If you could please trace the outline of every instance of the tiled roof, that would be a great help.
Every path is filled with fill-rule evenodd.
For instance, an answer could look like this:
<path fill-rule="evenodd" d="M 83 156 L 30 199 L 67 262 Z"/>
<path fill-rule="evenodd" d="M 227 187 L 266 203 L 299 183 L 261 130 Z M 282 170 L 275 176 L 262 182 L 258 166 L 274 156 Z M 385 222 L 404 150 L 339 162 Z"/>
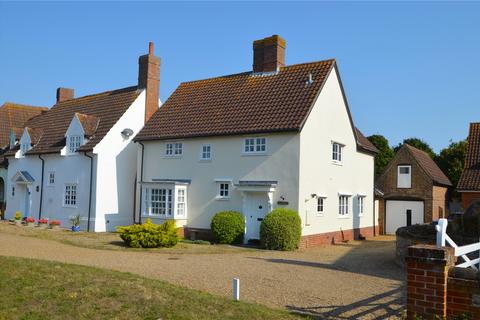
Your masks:
<path fill-rule="evenodd" d="M 135 137 L 135 141 L 199 137 L 278 132 L 295 131 L 301 130 L 315 100 L 330 73 L 337 66 L 334 59 L 322 61 L 293 65 L 281 68 L 280 72 L 266 73 L 256 73 L 248 72 L 189 82 L 182 83 L 148 122 L 139 134 Z M 369 152 L 377 152 L 376 148 L 356 129 L 357 142 L 360 149 Z M 309 77 L 314 81 L 308 84 Z"/>
<path fill-rule="evenodd" d="M 95 132 L 98 126 L 99 122 L 99 121 L 98 117 L 87 115 L 80 113 L 77 112 L 76 115 L 80 122 L 83 128 L 84 132 L 87 137 L 91 137 Z"/>
<path fill-rule="evenodd" d="M 87 129 L 88 133 L 93 134 L 89 139 L 88 143 L 81 147 L 79 151 L 91 151 L 96 144 L 100 142 L 107 133 L 139 95 L 140 91 L 135 86 L 86 96 L 60 102 L 55 105 L 46 113 L 27 122 L 26 126 L 37 129 L 44 130 L 38 142 L 27 154 L 58 153 L 65 145 L 65 135 L 71 121 L 76 113 L 83 114 L 80 116 Z M 93 125 L 95 125 L 96 130 L 92 132 Z"/>
<path fill-rule="evenodd" d="M 135 140 L 160 140 L 178 138 L 227 135 L 289 131 L 296 131 L 300 129 L 318 93 L 335 64 L 335 60 L 327 60 L 318 62 L 288 66 L 281 69 L 278 73 L 258 74 L 249 72 L 202 80 L 182 83 L 148 122 L 142 131 L 136 136 Z M 314 83 L 306 84 L 310 73 Z"/>
<path fill-rule="evenodd" d="M 379 151 L 361 132 L 358 128 L 355 128 L 357 137 L 357 144 L 360 148 L 365 150 L 365 151 L 374 153 L 378 153 Z"/>
<path fill-rule="evenodd" d="M 0 108 L 0 149 L 5 148 L 9 143 L 10 132 L 12 128 L 16 135 L 17 140 L 21 135 L 26 122 L 32 118 L 39 115 L 43 112 L 45 112 L 49 109 L 45 107 L 38 107 L 6 102 Z"/>
<path fill-rule="evenodd" d="M 441 170 L 431 157 L 425 152 L 421 150 L 407 144 L 404 145 L 410 153 L 417 161 L 418 163 L 423 169 L 430 177 L 433 181 L 439 184 L 447 186 L 452 186 L 451 182 L 445 174 Z"/>
<path fill-rule="evenodd" d="M 465 160 L 464 169 L 457 186 L 457 190 L 476 191 L 480 191 L 480 123 L 471 123 L 470 126 L 468 139 L 467 146 L 467 152 Z"/>

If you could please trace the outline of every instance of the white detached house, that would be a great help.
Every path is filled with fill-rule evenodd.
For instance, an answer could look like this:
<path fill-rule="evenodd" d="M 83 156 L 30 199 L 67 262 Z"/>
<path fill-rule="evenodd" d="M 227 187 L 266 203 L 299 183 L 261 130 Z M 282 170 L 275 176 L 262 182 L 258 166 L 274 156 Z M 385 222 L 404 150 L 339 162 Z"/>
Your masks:
<path fill-rule="evenodd" d="M 172 218 L 184 231 L 187 238 L 210 237 L 210 223 L 214 213 L 225 210 L 236 210 L 244 215 L 246 223 L 245 241 L 258 239 L 261 221 L 273 208 L 286 207 L 297 210 L 302 220 L 302 247 L 374 235 L 377 224 L 374 207 L 374 156 L 377 150 L 354 126 L 335 60 L 329 60 L 288 66 L 284 65 L 285 41 L 277 35 L 253 42 L 254 56 L 253 71 L 203 80 L 182 83 L 134 139 L 139 143 L 137 204 L 135 222 L 141 222 L 150 217 L 156 223 Z"/>
<path fill-rule="evenodd" d="M 8 159 L 7 202 L 6 217 L 12 219 L 18 210 L 25 217 L 59 219 L 65 227 L 70 225 L 69 218 L 80 214 L 83 230 L 94 231 L 114 231 L 116 226 L 133 223 L 137 159 L 137 148 L 132 140 L 159 106 L 159 85 L 160 59 L 153 55 L 153 44 L 150 44 L 149 54 L 139 57 L 139 70 L 138 85 L 126 88 L 75 98 L 72 89 L 58 88 L 57 93 L 57 102 L 49 111 L 27 122 L 19 144 L 5 154 Z"/>

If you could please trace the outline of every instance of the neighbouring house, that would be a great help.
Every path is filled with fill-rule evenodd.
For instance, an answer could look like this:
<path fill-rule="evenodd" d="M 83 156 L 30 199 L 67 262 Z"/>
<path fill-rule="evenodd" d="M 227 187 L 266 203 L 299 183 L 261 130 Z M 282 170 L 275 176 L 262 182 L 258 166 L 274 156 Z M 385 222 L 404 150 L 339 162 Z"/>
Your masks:
<path fill-rule="evenodd" d="M 32 106 L 9 102 L 5 102 L 0 108 L 0 217 L 5 209 L 6 203 L 6 187 L 7 175 L 8 161 L 3 155 L 11 146 L 13 147 L 18 141 L 17 139 L 21 133 L 22 129 L 27 121 L 34 117 L 39 115 L 48 110 L 48 108 L 44 107 Z"/>
<path fill-rule="evenodd" d="M 210 221 L 216 212 L 233 209 L 244 214 L 246 223 L 245 241 L 258 239 L 261 220 L 274 208 L 288 207 L 297 210 L 302 220 L 302 247 L 374 235 L 377 218 L 374 214 L 374 156 L 377 150 L 355 127 L 350 113 L 336 61 L 329 60 L 285 66 L 285 41 L 277 35 L 253 42 L 253 71 L 182 83 L 155 114 L 135 138 L 139 145 L 138 175 L 140 182 L 137 194 L 136 223 L 149 218 L 156 223 L 173 218 L 188 238 L 210 237 Z"/>
<path fill-rule="evenodd" d="M 450 181 L 427 153 L 405 143 L 399 150 L 376 181 L 376 185 L 381 192 L 379 208 L 379 214 L 381 233 L 394 234 L 398 228 L 415 224 L 428 223 L 447 216 L 447 201 L 449 189 L 452 185 Z"/>
<path fill-rule="evenodd" d="M 134 86 L 75 98 L 73 89 L 58 88 L 56 103 L 49 111 L 27 122 L 23 130 L 19 145 L 6 153 L 9 162 L 8 173 L 8 200 L 6 216 L 11 219 L 17 210 L 25 216 L 60 220 L 64 226 L 68 226 L 71 216 L 81 215 L 81 229 L 92 231 L 113 231 L 117 225 L 127 225 L 133 223 L 135 184 L 136 186 L 137 147 L 132 140 L 150 117 L 159 107 L 159 89 L 160 59 L 154 56 L 152 43 L 150 43 L 149 53 L 139 58 L 138 84 Z"/>
<path fill-rule="evenodd" d="M 464 169 L 457 185 L 457 190 L 461 195 L 461 200 L 463 208 L 466 209 L 474 202 L 480 201 L 480 123 L 470 123 L 469 134 L 467 142 L 467 152 L 464 165 Z"/>

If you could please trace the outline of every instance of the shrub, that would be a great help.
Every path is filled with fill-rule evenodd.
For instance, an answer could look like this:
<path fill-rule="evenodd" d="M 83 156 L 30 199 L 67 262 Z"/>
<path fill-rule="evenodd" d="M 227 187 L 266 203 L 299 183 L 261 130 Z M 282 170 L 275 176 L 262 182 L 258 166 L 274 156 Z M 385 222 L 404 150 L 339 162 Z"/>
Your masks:
<path fill-rule="evenodd" d="M 214 235 L 216 242 L 224 244 L 241 243 L 243 239 L 245 228 L 245 223 L 244 218 L 241 213 L 234 211 L 224 211 L 216 213 L 211 222 L 211 229 Z"/>
<path fill-rule="evenodd" d="M 35 221 L 36 220 L 32 217 L 27 217 L 26 220 L 27 223 L 34 223 Z"/>
<path fill-rule="evenodd" d="M 61 224 L 62 223 L 58 220 L 52 220 L 51 222 L 50 220 L 50 225 L 54 226 L 58 225 L 59 227 Z"/>
<path fill-rule="evenodd" d="M 16 211 L 14 219 L 17 220 L 21 220 L 22 217 L 20 211 Z"/>
<path fill-rule="evenodd" d="M 152 223 L 150 219 L 148 219 L 142 224 L 137 224 L 125 227 L 118 227 L 117 231 L 122 239 L 128 246 L 136 248 L 172 247 L 176 245 L 179 239 L 177 233 L 174 221 L 170 220 L 164 222 L 163 224 L 159 225 Z"/>
<path fill-rule="evenodd" d="M 48 224 L 48 219 L 39 219 L 38 222 L 40 224 Z"/>
<path fill-rule="evenodd" d="M 266 249 L 290 251 L 298 248 L 301 236 L 301 221 L 297 212 L 291 209 L 283 208 L 278 208 L 270 212 L 261 223 L 260 232 L 261 243 Z"/>

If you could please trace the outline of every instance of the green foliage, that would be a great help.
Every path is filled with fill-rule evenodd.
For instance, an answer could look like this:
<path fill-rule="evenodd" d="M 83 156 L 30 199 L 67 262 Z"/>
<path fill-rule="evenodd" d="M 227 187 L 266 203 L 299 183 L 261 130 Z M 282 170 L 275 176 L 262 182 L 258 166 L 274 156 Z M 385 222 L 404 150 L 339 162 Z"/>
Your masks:
<path fill-rule="evenodd" d="M 268 214 L 262 222 L 260 230 L 260 236 L 262 245 L 267 249 L 274 250 L 292 251 L 298 248 L 301 236 L 301 221 L 297 212 L 291 209 L 283 208 L 277 208 Z"/>
<path fill-rule="evenodd" d="M 394 152 L 390 146 L 388 141 L 383 135 L 375 134 L 377 135 L 372 135 L 366 138 L 380 151 L 375 158 L 375 175 L 378 176 L 383 172 L 385 168 L 394 156 Z"/>
<path fill-rule="evenodd" d="M 224 244 L 241 243 L 243 239 L 245 227 L 245 223 L 244 218 L 241 213 L 234 211 L 225 211 L 216 213 L 211 222 L 211 229 L 217 242 Z"/>
<path fill-rule="evenodd" d="M 129 247 L 140 248 L 174 247 L 179 241 L 174 221 L 170 220 L 165 221 L 163 224 L 159 225 L 152 223 L 150 219 L 147 219 L 145 223 L 141 224 L 136 224 L 125 227 L 117 227 L 117 231 L 122 239 Z"/>
<path fill-rule="evenodd" d="M 403 140 L 403 143 L 401 143 L 394 148 L 395 153 L 396 152 L 401 148 L 403 144 L 409 144 L 409 145 L 426 152 L 433 159 L 437 158 L 435 153 L 428 143 L 421 139 L 417 138 L 409 138 Z"/>
<path fill-rule="evenodd" d="M 455 187 L 458 182 L 463 171 L 464 163 L 466 154 L 467 146 L 467 142 L 464 140 L 457 142 L 451 142 L 449 146 L 441 150 L 439 155 L 436 160 L 437 164 L 450 180 Z"/>
<path fill-rule="evenodd" d="M 77 214 L 77 215 L 71 217 L 70 220 L 73 226 L 79 226 L 80 224 L 80 215 Z"/>
<path fill-rule="evenodd" d="M 195 240 L 181 239 L 180 242 L 185 243 L 191 244 L 206 245 L 210 245 L 212 244 L 208 241 L 202 240 Z"/>
<path fill-rule="evenodd" d="M 17 220 L 21 220 L 22 217 L 20 211 L 16 211 L 14 219 Z"/>

